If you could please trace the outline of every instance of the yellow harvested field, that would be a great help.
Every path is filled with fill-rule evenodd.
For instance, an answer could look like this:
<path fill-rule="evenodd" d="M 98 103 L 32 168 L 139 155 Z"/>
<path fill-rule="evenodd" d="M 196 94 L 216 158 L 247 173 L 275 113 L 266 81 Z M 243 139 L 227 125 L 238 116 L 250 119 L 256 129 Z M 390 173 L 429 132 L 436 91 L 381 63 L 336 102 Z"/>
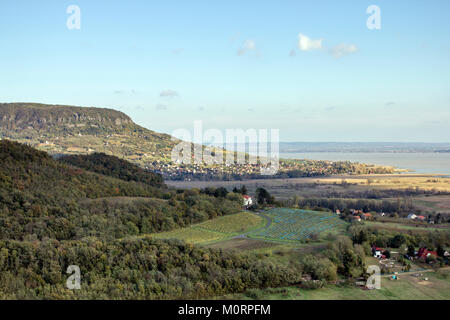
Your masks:
<path fill-rule="evenodd" d="M 316 179 L 316 183 L 327 184 L 340 184 L 344 183 L 383 188 L 398 189 L 419 188 L 425 190 L 450 191 L 450 178 L 445 177 L 445 178 L 429 176 L 423 176 L 405 175 L 403 176 L 385 176 L 379 177 L 375 176 L 364 178 L 354 178 L 332 179 L 330 178 Z"/>

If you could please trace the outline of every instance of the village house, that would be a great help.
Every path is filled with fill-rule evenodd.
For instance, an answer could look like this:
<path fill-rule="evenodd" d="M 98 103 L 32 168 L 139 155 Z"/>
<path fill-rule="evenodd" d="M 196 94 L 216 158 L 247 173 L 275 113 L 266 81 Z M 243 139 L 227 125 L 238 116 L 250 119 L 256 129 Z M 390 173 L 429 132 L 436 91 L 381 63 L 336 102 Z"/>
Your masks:
<path fill-rule="evenodd" d="M 353 216 L 353 221 L 361 222 L 359 221 L 361 221 L 361 217 L 359 216 Z"/>
<path fill-rule="evenodd" d="M 407 219 L 409 219 L 413 220 L 417 218 L 417 217 L 414 213 L 410 213 L 409 215 L 408 213 Z"/>
<path fill-rule="evenodd" d="M 429 251 L 427 248 L 423 247 L 421 248 L 420 248 L 417 254 L 417 259 L 425 259 L 431 255 L 435 256 L 436 257 L 438 256 L 436 251 Z"/>
<path fill-rule="evenodd" d="M 373 217 L 372 216 L 370 213 L 366 213 L 362 215 L 362 218 L 365 220 L 369 220 Z"/>
<path fill-rule="evenodd" d="M 247 195 L 243 195 L 243 205 L 246 207 L 248 207 L 252 205 L 252 199 L 251 197 Z"/>
<path fill-rule="evenodd" d="M 350 209 L 350 212 L 354 215 L 359 215 L 363 213 L 363 211 L 361 210 Z"/>
<path fill-rule="evenodd" d="M 383 254 L 383 249 L 379 247 L 374 246 L 372 247 L 372 251 L 373 257 L 375 257 L 381 259 L 385 258 L 385 256 Z"/>
<path fill-rule="evenodd" d="M 426 219 L 425 216 L 420 215 L 416 217 L 418 218 L 416 219 L 423 221 Z"/>

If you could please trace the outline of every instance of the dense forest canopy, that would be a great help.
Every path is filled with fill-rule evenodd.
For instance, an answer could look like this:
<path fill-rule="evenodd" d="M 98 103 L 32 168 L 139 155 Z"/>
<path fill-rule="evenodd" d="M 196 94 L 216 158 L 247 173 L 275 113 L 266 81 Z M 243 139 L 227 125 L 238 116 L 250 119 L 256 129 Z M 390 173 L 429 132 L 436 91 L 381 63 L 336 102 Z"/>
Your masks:
<path fill-rule="evenodd" d="M 366 276 L 364 259 L 371 245 L 416 245 L 424 243 L 441 248 L 448 244 L 447 235 L 426 233 L 415 236 L 383 233 L 377 230 L 350 228 L 351 239 L 344 236 L 335 237 L 324 250 L 317 254 L 293 255 L 288 263 L 259 254 L 200 247 L 173 240 L 156 240 L 145 234 L 171 230 L 242 210 L 242 192 L 229 192 L 224 188 L 197 190 L 172 190 L 167 188 L 156 174 L 138 168 L 117 158 L 98 154 L 87 157 L 76 157 L 59 161 L 29 146 L 2 139 L 0 143 L 0 299 L 155 299 L 204 298 L 231 293 L 243 292 L 248 289 L 295 285 L 312 288 L 340 278 L 353 278 Z M 80 290 L 71 290 L 66 287 L 68 265 L 80 266 L 83 284 Z M 266 203 L 274 203 L 270 195 L 260 189 L 257 198 Z"/>
<path fill-rule="evenodd" d="M 124 170 L 129 169 L 128 173 L 116 172 L 114 164 L 122 162 L 113 157 L 113 166 L 106 166 L 108 162 L 104 161 L 105 168 L 96 167 L 103 175 L 57 161 L 44 152 L 36 150 L 28 146 L 2 139 L 0 146 L 0 239 L 42 239 L 46 237 L 60 239 L 78 239 L 85 236 L 100 236 L 108 238 L 117 238 L 129 235 L 171 230 L 218 216 L 238 212 L 242 206 L 239 201 L 211 196 L 193 191 L 184 191 L 168 190 L 161 182 L 160 177 L 155 174 L 139 171 L 133 164 L 126 164 Z"/>
<path fill-rule="evenodd" d="M 122 161 L 113 158 L 111 167 L 104 158 L 93 168 L 101 174 L 88 171 L 92 162 L 85 159 L 79 163 L 84 169 L 55 160 L 47 154 L 25 145 L 2 139 L 0 148 L 0 299 L 32 299 L 36 298 L 59 299 L 83 298 L 98 299 L 127 299 L 196 298 L 233 292 L 241 292 L 247 288 L 285 285 L 298 281 L 299 274 L 296 270 L 256 259 L 254 255 L 248 255 L 214 249 L 199 248 L 176 241 L 166 241 L 134 237 L 140 234 L 169 230 L 215 217 L 240 211 L 242 199 L 219 194 L 209 195 L 198 190 L 168 190 L 164 185 L 154 186 L 154 175 L 138 170 L 131 163 L 124 166 L 129 172 L 114 170 Z M 72 291 L 66 288 L 66 269 L 71 264 L 80 266 L 83 277 L 83 286 L 81 290 Z"/>
<path fill-rule="evenodd" d="M 176 241 L 160 241 L 148 239 L 130 239 L 108 242 L 94 238 L 87 238 L 80 241 L 64 241 L 48 240 L 37 243 L 10 241 L 0 241 L 0 299 L 10 298 L 19 299 L 33 299 L 37 297 L 47 299 L 160 299 L 199 298 L 228 293 L 240 292 L 248 288 L 277 286 L 290 284 L 299 281 L 299 273 L 293 268 L 287 268 L 265 261 L 260 261 L 253 256 L 218 250 L 199 248 Z M 65 273 L 69 265 L 79 265 L 83 283 L 80 290 L 68 290 L 65 285 L 67 277 Z"/>
<path fill-rule="evenodd" d="M 102 153 L 95 153 L 87 155 L 76 155 L 64 156 L 59 159 L 62 162 L 90 171 L 127 181 L 133 181 L 140 182 L 157 187 L 164 187 L 164 182 L 162 176 L 147 170 L 145 170 L 138 166 L 120 158 Z"/>

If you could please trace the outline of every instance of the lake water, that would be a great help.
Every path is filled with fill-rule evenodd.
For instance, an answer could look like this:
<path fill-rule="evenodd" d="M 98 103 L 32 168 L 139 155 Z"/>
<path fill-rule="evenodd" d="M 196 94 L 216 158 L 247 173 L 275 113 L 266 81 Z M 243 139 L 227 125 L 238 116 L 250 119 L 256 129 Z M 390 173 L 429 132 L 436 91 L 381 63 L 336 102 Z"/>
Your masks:
<path fill-rule="evenodd" d="M 347 161 L 392 166 L 402 169 L 409 169 L 416 173 L 439 174 L 450 174 L 450 153 L 360 153 L 354 152 L 348 153 L 342 152 L 317 152 L 313 153 L 280 153 L 280 158 L 293 159 L 329 160 L 332 161 Z"/>

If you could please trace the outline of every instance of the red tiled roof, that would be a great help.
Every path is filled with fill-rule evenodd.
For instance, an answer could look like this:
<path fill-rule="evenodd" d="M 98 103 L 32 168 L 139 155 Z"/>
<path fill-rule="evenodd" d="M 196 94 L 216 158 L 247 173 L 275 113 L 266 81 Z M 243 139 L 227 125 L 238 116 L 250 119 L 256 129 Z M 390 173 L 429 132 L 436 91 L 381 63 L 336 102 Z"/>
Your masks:
<path fill-rule="evenodd" d="M 244 198 L 246 199 L 250 199 L 251 197 L 247 195 L 243 195 Z"/>

